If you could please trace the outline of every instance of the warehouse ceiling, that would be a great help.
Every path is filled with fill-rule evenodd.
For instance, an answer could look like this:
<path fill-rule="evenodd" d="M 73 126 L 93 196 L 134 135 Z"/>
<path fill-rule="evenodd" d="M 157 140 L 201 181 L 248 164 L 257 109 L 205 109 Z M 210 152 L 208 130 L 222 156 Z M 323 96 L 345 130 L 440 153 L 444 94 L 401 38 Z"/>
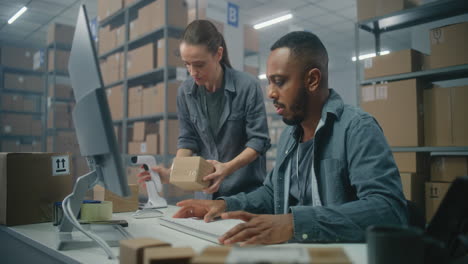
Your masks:
<path fill-rule="evenodd" d="M 350 59 L 354 54 L 354 24 L 356 20 L 356 0 L 231 0 L 239 6 L 241 18 L 245 23 L 254 24 L 283 13 L 290 12 L 295 16 L 291 20 L 260 30 L 260 42 L 261 52 L 263 59 L 268 53 L 268 49 L 275 40 L 288 32 L 295 30 L 306 30 L 316 33 L 324 42 L 330 52 L 330 68 L 347 67 L 347 63 L 352 64 Z M 0 0 L 0 41 L 4 43 L 23 43 L 28 46 L 45 46 L 48 25 L 54 22 L 73 25 L 76 20 L 79 6 L 82 2 L 87 5 L 90 19 L 97 15 L 97 0 Z M 411 36 L 408 30 L 402 30 L 395 33 L 382 35 L 383 48 L 395 50 L 410 47 Z M 362 52 L 372 51 L 373 39 L 370 34 L 361 31 Z M 28 11 L 11 25 L 7 24 L 7 20 L 24 5 L 28 5 Z M 225 5 L 225 1 L 219 1 L 220 4 Z"/>

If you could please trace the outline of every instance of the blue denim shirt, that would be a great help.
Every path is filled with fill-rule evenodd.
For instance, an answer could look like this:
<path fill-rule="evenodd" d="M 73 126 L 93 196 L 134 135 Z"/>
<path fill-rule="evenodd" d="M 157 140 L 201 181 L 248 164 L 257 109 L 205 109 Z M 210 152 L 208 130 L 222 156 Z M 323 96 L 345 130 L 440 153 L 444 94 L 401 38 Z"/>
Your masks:
<path fill-rule="evenodd" d="M 357 107 L 345 105 L 337 93 L 330 89 L 330 95 L 322 110 L 320 125 L 315 135 L 313 166 L 313 171 L 316 177 L 321 206 L 288 206 L 289 178 L 288 162 L 296 143 L 297 127 L 288 127 L 282 134 L 279 141 L 275 167 L 268 175 L 263 186 L 250 193 L 242 193 L 229 197 L 220 197 L 226 201 L 228 211 L 243 210 L 255 213 L 272 214 L 283 214 L 292 212 L 294 221 L 294 233 L 293 240 L 300 242 L 362 242 L 365 238 L 365 231 L 368 226 L 376 224 L 386 224 L 407 225 L 406 201 L 402 192 L 401 180 L 390 149 L 380 127 L 374 118 Z"/>
<path fill-rule="evenodd" d="M 266 176 L 266 161 L 265 154 L 270 146 L 270 141 L 263 97 L 259 82 L 252 76 L 243 72 L 240 72 L 228 67 L 224 67 L 225 95 L 226 99 L 218 130 L 213 133 L 210 128 L 208 119 L 202 110 L 198 102 L 196 93 L 199 88 L 191 77 L 184 81 L 179 88 L 177 99 L 178 115 L 180 131 L 178 141 L 178 148 L 189 149 L 206 159 L 211 159 L 226 162 L 231 160 L 241 153 L 247 147 L 254 149 L 260 154 L 256 160 L 225 178 L 214 197 L 232 195 L 241 192 L 249 192 L 261 186 Z"/>

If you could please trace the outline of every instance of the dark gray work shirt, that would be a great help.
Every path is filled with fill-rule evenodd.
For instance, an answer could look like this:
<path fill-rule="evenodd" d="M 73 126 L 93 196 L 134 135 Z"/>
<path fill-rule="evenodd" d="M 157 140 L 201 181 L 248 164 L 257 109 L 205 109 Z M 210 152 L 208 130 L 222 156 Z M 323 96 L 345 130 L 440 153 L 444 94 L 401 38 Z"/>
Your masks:
<path fill-rule="evenodd" d="M 225 83 L 223 79 L 222 86 L 214 92 L 208 92 L 204 86 L 199 87 L 197 95 L 198 102 L 201 106 L 202 112 L 208 119 L 212 134 L 215 134 L 219 126 L 221 115 L 223 111 L 225 103 L 224 87 Z"/>
<path fill-rule="evenodd" d="M 249 74 L 225 67 L 224 78 L 224 94 L 225 102 L 216 131 L 211 131 L 209 121 L 196 97 L 200 88 L 191 77 L 184 81 L 179 88 L 177 99 L 179 126 L 178 148 L 189 149 L 203 158 L 217 160 L 221 162 L 228 162 L 237 156 L 247 147 L 254 149 L 260 154 L 257 159 L 225 178 L 220 187 L 219 191 L 213 195 L 213 199 L 219 196 L 233 195 L 242 192 L 249 192 L 261 186 L 266 175 L 266 165 L 265 152 L 270 148 L 270 142 L 263 96 L 259 81 Z"/>
<path fill-rule="evenodd" d="M 289 202 L 289 206 L 304 205 L 312 205 L 311 173 L 313 156 L 314 138 L 307 141 L 297 144 L 295 151 L 290 157 L 290 164 L 291 172 L 290 187 L 289 196 L 290 194 Z M 301 173 L 297 173 L 298 170 Z"/>

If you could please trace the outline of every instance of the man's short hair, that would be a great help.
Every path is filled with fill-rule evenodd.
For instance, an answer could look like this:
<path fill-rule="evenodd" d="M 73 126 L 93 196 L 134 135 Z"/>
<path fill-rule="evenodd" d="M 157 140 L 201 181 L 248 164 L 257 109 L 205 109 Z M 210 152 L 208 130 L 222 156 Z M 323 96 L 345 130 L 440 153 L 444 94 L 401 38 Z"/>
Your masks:
<path fill-rule="evenodd" d="M 304 67 L 304 72 L 309 70 L 313 68 L 317 68 L 323 73 L 328 73 L 328 55 L 327 51 L 325 47 L 319 38 L 314 34 L 310 32 L 302 31 L 294 31 L 296 32 L 291 32 L 285 35 L 278 40 L 272 45 L 270 50 L 272 51 L 279 48 L 285 47 L 290 49 L 292 56 L 296 59 L 300 60 Z"/>

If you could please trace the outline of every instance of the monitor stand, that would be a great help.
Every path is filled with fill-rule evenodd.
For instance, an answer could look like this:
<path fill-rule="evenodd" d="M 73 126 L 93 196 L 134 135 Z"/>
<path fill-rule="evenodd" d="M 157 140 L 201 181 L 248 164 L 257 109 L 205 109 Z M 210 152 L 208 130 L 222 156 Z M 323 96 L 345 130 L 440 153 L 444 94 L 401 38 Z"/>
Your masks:
<path fill-rule="evenodd" d="M 72 234 L 74 226 L 67 217 L 64 216 L 58 230 L 58 242 L 57 249 L 62 250 L 79 249 L 91 247 L 96 247 L 97 243 L 91 240 L 85 235 L 80 233 Z M 79 212 L 87 190 L 92 189 L 97 183 L 99 179 L 98 171 L 100 172 L 99 166 L 96 169 L 78 178 L 75 185 L 69 201 L 71 209 L 73 213 L 73 217 L 77 218 Z M 129 239 L 133 236 L 118 224 L 108 225 L 94 225 L 86 225 L 85 229 L 91 229 L 106 241 L 110 247 L 119 246 L 119 241 L 123 239 Z M 66 206 L 63 203 L 62 206 Z"/>

